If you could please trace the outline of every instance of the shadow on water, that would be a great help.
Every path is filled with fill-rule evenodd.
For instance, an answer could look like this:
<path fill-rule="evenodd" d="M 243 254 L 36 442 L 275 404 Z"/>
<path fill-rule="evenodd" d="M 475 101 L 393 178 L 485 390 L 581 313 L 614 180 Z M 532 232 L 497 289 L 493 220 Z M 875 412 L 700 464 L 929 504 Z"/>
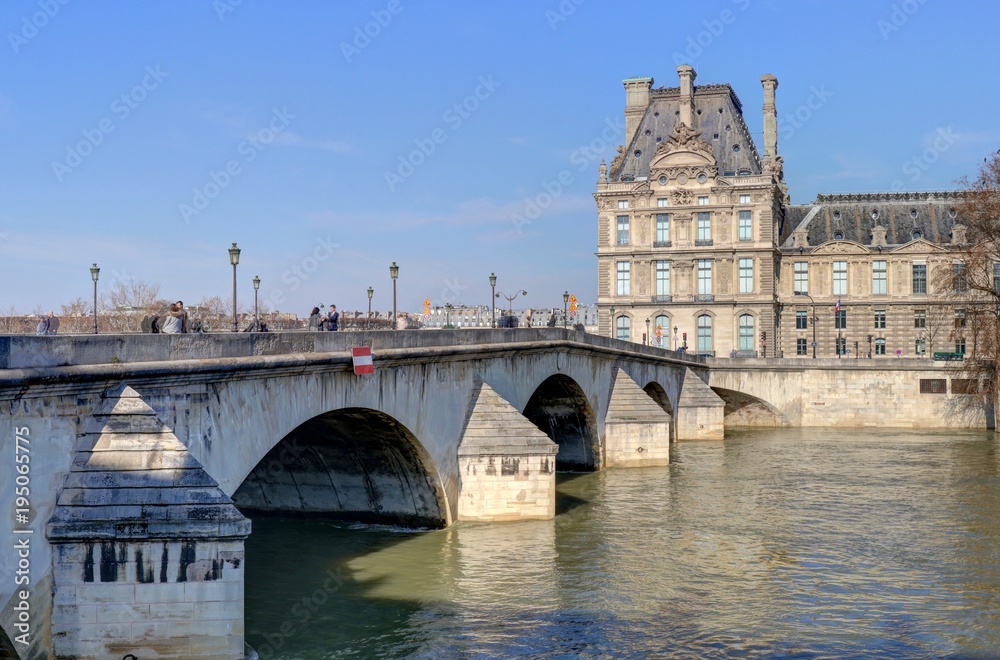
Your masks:
<path fill-rule="evenodd" d="M 573 487 L 575 481 L 581 480 L 594 474 L 591 472 L 561 472 L 556 474 L 556 493 L 555 512 L 557 516 L 567 513 L 579 507 L 589 504 L 590 501 L 575 494 L 576 490 Z"/>

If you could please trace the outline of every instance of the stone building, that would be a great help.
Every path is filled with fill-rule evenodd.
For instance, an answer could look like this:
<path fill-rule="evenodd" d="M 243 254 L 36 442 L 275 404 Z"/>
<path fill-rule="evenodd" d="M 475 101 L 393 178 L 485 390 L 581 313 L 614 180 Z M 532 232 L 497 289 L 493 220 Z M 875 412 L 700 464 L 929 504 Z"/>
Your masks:
<path fill-rule="evenodd" d="M 964 230 L 957 215 L 960 192 L 820 195 L 812 205 L 791 205 L 777 143 L 776 77 L 763 75 L 763 156 L 758 151 L 744 122 L 740 100 L 728 84 L 694 86 L 696 74 L 687 64 L 678 68 L 680 87 L 653 88 L 653 78 L 625 79 L 625 143 L 609 167 L 602 161 L 595 197 L 598 209 L 598 290 L 601 334 L 714 356 L 812 357 L 814 338 L 817 357 L 869 355 L 930 356 L 931 351 L 964 352 L 964 315 L 942 283 L 951 269 L 951 249 L 964 243 Z"/>

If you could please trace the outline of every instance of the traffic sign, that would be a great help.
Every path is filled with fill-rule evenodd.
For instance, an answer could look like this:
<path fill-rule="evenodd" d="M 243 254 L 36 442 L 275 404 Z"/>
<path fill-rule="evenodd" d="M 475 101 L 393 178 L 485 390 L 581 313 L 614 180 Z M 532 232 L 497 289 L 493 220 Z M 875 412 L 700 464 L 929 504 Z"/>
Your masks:
<path fill-rule="evenodd" d="M 359 347 L 357 348 L 352 348 L 352 353 L 354 372 L 355 375 L 374 374 L 373 357 L 372 352 L 370 347 Z"/>

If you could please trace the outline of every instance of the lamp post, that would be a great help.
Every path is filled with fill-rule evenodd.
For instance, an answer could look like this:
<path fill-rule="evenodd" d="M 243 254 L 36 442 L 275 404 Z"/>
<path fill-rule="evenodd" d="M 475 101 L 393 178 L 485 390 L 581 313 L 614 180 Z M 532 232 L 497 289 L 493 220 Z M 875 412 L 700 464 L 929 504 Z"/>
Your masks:
<path fill-rule="evenodd" d="M 650 323 L 651 319 L 647 318 L 645 321 L 646 327 L 646 336 L 645 334 L 646 339 L 644 343 L 649 346 L 649 337 Z"/>
<path fill-rule="evenodd" d="M 816 339 L 816 328 L 817 318 L 815 312 L 815 304 L 813 299 L 807 292 L 799 291 L 793 291 L 794 295 L 803 296 L 807 297 L 810 301 L 812 309 L 812 317 L 811 319 L 813 339 L 812 344 L 812 358 L 816 359 L 816 348 L 817 344 Z M 839 357 L 839 350 L 838 355 Z"/>
<path fill-rule="evenodd" d="M 254 290 L 254 321 L 255 331 L 260 331 L 260 325 L 258 311 L 258 293 L 261 280 L 256 274 L 252 281 Z"/>
<path fill-rule="evenodd" d="M 673 328 L 673 335 L 674 351 L 676 352 L 677 348 L 678 336 L 678 326 L 675 325 Z"/>
<path fill-rule="evenodd" d="M 374 290 L 371 286 L 367 289 L 368 305 L 368 313 L 366 321 L 366 330 L 370 329 L 371 315 L 371 307 Z"/>
<path fill-rule="evenodd" d="M 393 286 L 393 306 L 392 325 L 392 329 L 395 330 L 398 328 L 396 301 L 397 301 L 396 294 L 396 282 L 398 275 L 399 268 L 396 264 L 396 262 L 392 262 L 390 269 L 390 274 Z"/>
<path fill-rule="evenodd" d="M 497 278 L 496 273 L 491 272 L 489 279 L 491 287 L 491 328 L 496 328 L 495 307 L 495 302 L 496 294 L 495 289 Z"/>
<path fill-rule="evenodd" d="M 565 291 L 563 295 L 564 309 L 564 330 L 567 329 L 568 311 L 568 306 L 569 296 L 568 291 Z"/>
<path fill-rule="evenodd" d="M 446 318 L 445 329 L 450 329 L 450 312 L 453 307 L 451 303 L 445 303 Z"/>
<path fill-rule="evenodd" d="M 615 315 L 615 307 L 611 306 L 609 310 L 610 314 L 610 338 L 616 338 Z"/>
<path fill-rule="evenodd" d="M 237 247 L 237 243 L 233 241 L 232 246 L 228 251 L 233 271 L 233 332 L 238 332 L 237 307 L 237 266 L 239 262 L 240 254 L 241 250 Z"/>
<path fill-rule="evenodd" d="M 496 293 L 495 297 L 503 296 L 507 300 L 509 304 L 509 311 L 508 318 L 513 316 L 512 311 L 512 301 L 520 295 L 527 295 L 526 290 L 522 290 L 515 292 L 512 296 L 508 296 L 502 292 Z"/>
<path fill-rule="evenodd" d="M 90 271 L 94 285 L 94 305 L 93 309 L 94 321 L 94 334 L 98 334 L 98 323 L 97 300 L 97 286 L 100 270 L 100 269 L 95 262 L 90 270 Z"/>

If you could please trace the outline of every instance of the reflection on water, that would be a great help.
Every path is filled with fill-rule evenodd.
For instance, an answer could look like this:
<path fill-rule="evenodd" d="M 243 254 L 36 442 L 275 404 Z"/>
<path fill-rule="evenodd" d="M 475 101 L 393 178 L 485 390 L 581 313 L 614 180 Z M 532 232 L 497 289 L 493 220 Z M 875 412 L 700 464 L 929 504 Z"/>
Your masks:
<path fill-rule="evenodd" d="M 680 443 L 672 466 L 559 476 L 560 513 L 554 521 L 456 525 L 446 530 L 423 532 L 316 521 L 259 519 L 247 544 L 246 638 L 266 658 L 403 657 L 744 657 L 1000 657 L 1000 463 L 992 434 L 781 429 L 733 435 L 723 443 Z"/>

